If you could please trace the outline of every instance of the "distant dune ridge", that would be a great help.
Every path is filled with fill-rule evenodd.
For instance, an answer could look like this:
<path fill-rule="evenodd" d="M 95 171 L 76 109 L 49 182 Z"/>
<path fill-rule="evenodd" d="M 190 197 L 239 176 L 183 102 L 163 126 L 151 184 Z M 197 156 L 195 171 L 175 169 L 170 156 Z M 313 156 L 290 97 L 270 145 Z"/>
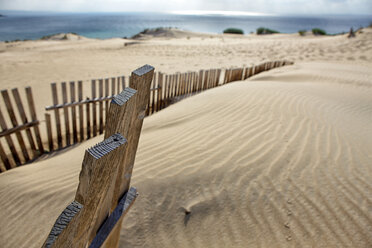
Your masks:
<path fill-rule="evenodd" d="M 144 40 L 132 46 L 123 47 L 123 39 L 58 42 L 41 41 L 9 46 L 0 43 L 0 62 L 0 81 L 6 83 L 17 82 L 19 87 L 27 83 L 49 96 L 49 81 L 110 75 L 135 68 L 145 62 L 164 72 L 186 71 L 200 68 L 226 67 L 282 58 L 295 61 L 295 65 L 283 67 L 260 74 L 249 79 L 209 90 L 181 101 L 145 119 L 132 179 L 140 194 L 124 222 L 119 247 L 371 247 L 372 243 L 372 166 L 372 69 L 372 29 L 366 28 L 353 39 L 347 39 L 347 34 L 333 37 L 316 37 L 282 34 L 261 37 L 227 36 L 221 35 L 174 39 L 164 38 Z M 58 215 L 73 198 L 77 186 L 84 150 L 103 139 L 97 137 L 78 146 L 47 159 L 0 174 L 0 247 L 40 247 Z M 51 101 L 41 94 L 37 102 L 40 109 Z"/>
<path fill-rule="evenodd" d="M 57 41 L 66 40 L 80 40 L 89 39 L 85 37 L 77 34 L 75 33 L 59 33 L 57 34 L 49 35 L 41 37 L 41 40 L 53 40 Z"/>

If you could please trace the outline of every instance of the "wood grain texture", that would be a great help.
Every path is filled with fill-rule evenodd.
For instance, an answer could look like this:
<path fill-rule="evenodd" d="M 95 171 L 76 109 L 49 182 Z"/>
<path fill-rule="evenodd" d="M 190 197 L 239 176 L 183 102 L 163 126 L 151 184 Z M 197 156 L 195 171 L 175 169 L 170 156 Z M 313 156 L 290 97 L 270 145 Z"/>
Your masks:
<path fill-rule="evenodd" d="M 79 202 L 75 201 L 71 202 L 60 215 L 57 219 L 43 246 L 43 247 L 47 248 L 51 248 L 54 244 L 58 237 L 66 228 L 75 216 L 77 216 L 83 207 Z"/>
<path fill-rule="evenodd" d="M 117 169 L 125 151 L 127 144 L 127 140 L 120 134 L 114 134 L 86 151 L 79 178 L 79 185 L 74 199 L 84 205 L 84 209 L 80 218 L 77 224 L 77 232 L 74 233 L 73 241 L 77 243 L 85 245 L 92 241 L 99 227 L 104 219 L 109 213 L 109 211 L 106 212 L 104 217 L 101 216 L 103 207 L 106 200 L 111 202 L 111 199 L 107 199 L 108 191 L 112 188 L 115 183 L 115 179 L 117 175 Z"/>

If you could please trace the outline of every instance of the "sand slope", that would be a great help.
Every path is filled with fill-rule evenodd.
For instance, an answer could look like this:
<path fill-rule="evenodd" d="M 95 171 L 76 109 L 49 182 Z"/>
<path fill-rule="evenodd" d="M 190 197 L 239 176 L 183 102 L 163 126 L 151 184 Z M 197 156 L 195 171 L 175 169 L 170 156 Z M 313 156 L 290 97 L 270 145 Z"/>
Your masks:
<path fill-rule="evenodd" d="M 140 196 L 126 218 L 122 232 L 121 247 L 372 247 L 372 152 L 372 72 L 368 66 L 341 63 L 311 62 L 276 69 L 256 76 L 247 81 L 234 83 L 210 90 L 182 101 L 146 119 L 139 146 L 132 184 L 138 188 Z M 77 147 L 47 160 L 0 174 L 0 247 L 40 247 L 59 213 L 73 198 L 76 188 L 84 149 L 100 141 L 103 137 L 98 137 Z M 185 210 L 192 212 L 185 216 Z"/>

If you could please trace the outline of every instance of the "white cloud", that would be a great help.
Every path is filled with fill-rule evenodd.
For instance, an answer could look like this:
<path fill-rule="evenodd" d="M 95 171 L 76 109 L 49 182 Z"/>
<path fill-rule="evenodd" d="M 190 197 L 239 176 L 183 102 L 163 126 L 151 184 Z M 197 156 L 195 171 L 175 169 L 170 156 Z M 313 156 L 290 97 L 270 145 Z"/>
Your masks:
<path fill-rule="evenodd" d="M 372 1 L 370 0 L 272 0 L 258 0 L 254 1 L 248 0 L 152 0 L 0 0 L 0 9 L 17 10 L 54 11 L 73 11 L 80 12 L 121 11 L 175 11 L 196 10 L 203 11 L 207 10 L 212 11 L 242 11 L 263 13 L 294 14 L 368 14 L 372 13 Z"/>

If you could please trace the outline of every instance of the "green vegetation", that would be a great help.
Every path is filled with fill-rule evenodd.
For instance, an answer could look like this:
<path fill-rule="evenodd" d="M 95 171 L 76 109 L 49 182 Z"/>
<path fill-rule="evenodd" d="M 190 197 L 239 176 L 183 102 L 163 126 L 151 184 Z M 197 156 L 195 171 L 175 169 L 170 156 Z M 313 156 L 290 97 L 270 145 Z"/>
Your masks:
<path fill-rule="evenodd" d="M 305 35 L 307 31 L 305 30 L 299 30 L 298 32 L 300 36 L 305 36 Z"/>
<path fill-rule="evenodd" d="M 47 40 L 51 38 L 53 36 L 58 34 L 52 34 L 50 35 L 43 36 L 39 39 L 43 40 Z"/>
<path fill-rule="evenodd" d="M 323 30 L 318 28 L 314 28 L 313 30 L 312 28 L 312 33 L 315 35 L 326 35 L 327 34 L 326 31 Z"/>
<path fill-rule="evenodd" d="M 62 33 L 55 33 L 57 34 L 52 34 L 41 37 L 40 40 L 47 40 L 54 36 L 61 34 Z M 64 36 L 60 39 L 62 40 L 66 40 L 68 39 L 67 34 L 70 34 L 77 35 L 79 34 L 74 32 L 70 32 L 66 34 L 64 34 Z"/>
<path fill-rule="evenodd" d="M 226 33 L 229 34 L 242 34 L 240 35 L 244 34 L 243 30 L 236 28 L 228 28 L 224 30 L 223 33 L 226 34 Z"/>
<path fill-rule="evenodd" d="M 261 27 L 259 28 L 257 28 L 256 32 L 258 35 L 269 34 L 281 33 L 278 31 L 267 28 Z"/>

